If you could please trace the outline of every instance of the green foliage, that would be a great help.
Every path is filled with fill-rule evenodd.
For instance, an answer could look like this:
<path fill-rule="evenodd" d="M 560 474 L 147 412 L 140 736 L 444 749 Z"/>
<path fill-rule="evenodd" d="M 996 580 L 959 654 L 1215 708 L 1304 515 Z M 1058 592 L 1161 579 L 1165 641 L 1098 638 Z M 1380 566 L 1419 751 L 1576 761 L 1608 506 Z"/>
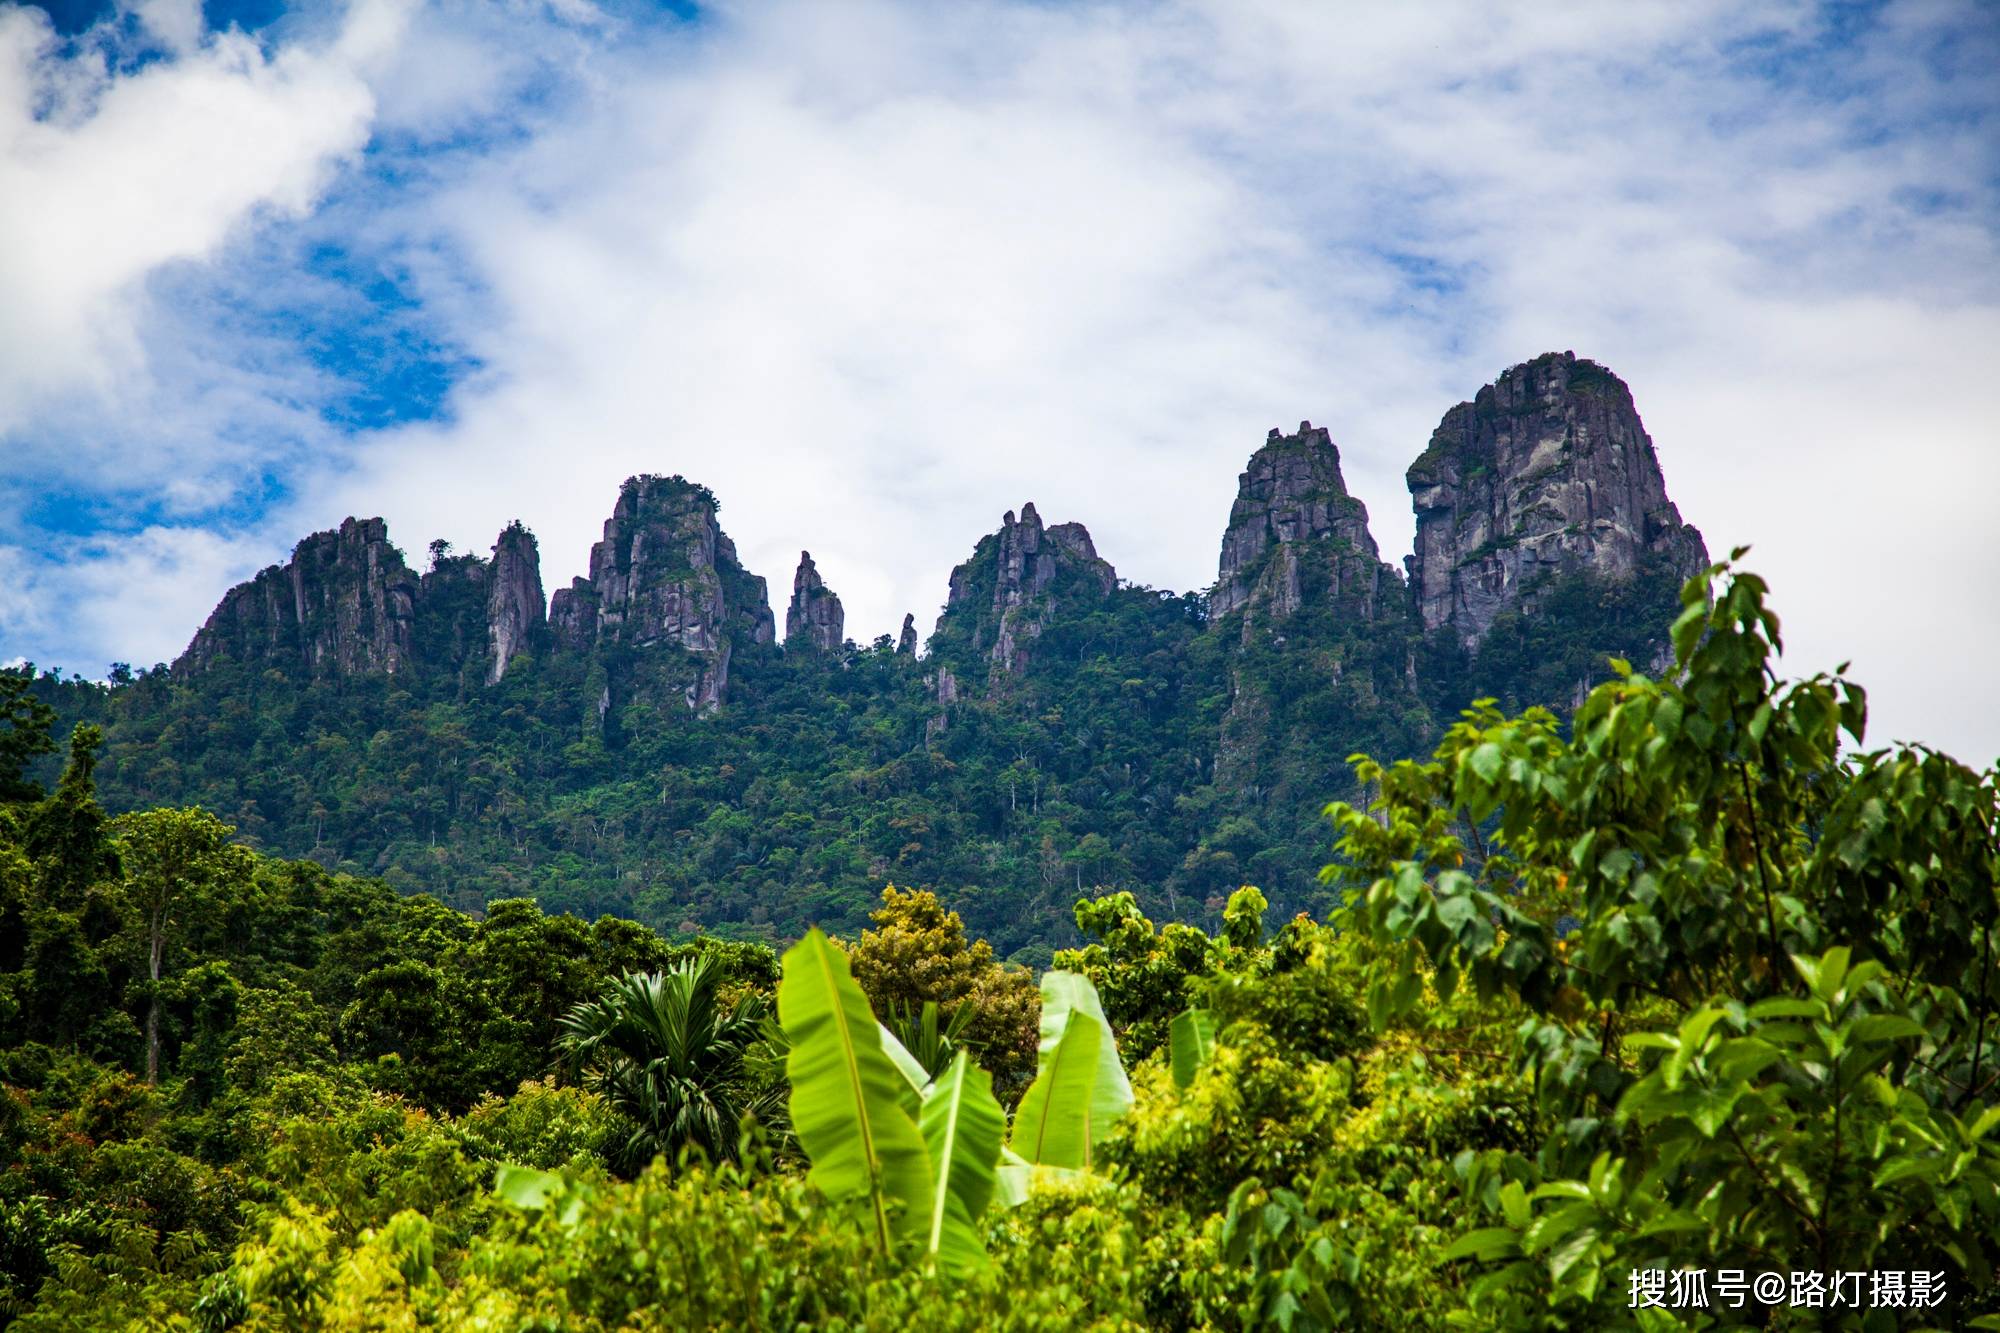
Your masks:
<path fill-rule="evenodd" d="M 1205 1009 L 1190 1009 L 1174 1019 L 1170 1027 L 1170 1066 L 1175 1085 L 1184 1090 L 1192 1084 L 1200 1068 L 1214 1051 L 1215 1027 L 1213 1014 Z"/>
<path fill-rule="evenodd" d="M 1006 1118 L 991 1090 L 991 1075 L 971 1064 L 968 1054 L 961 1051 L 926 1093 L 919 1120 L 931 1167 L 932 1185 L 927 1217 L 926 1250 L 946 1272 L 959 1276 L 982 1265 L 986 1257 L 978 1226 L 997 1185 L 996 1171 Z"/>
<path fill-rule="evenodd" d="M 1367 1329 L 1679 1327 L 1628 1305 L 1629 1272 L 1664 1266 L 1945 1269 L 1948 1305 L 1906 1319 L 1980 1328 L 2000 1317 L 2000 1107 L 1997 780 L 1928 750 L 1861 751 L 1863 696 L 1837 676 L 1783 685 L 1771 670 L 1777 631 L 1756 579 L 1721 568 L 1685 592 L 1672 675 L 1657 681 L 1620 664 L 1563 728 L 1550 713 L 1474 706 L 1425 763 L 1358 764 L 1372 808 L 1337 807 L 1339 918 L 1272 920 L 1264 890 L 1239 886 L 1274 826 L 1209 807 L 1199 866 L 1179 865 L 1145 906 L 1196 882 L 1217 932 L 1148 920 L 1139 892 L 1112 887 L 1075 905 L 1083 937 L 1037 991 L 932 892 L 892 889 L 851 944 L 811 932 L 780 961 L 760 942 L 667 938 L 633 921 L 580 919 L 497 894 L 482 919 L 363 878 L 240 850 L 198 810 L 109 822 L 97 803 L 95 739 L 77 731 L 57 790 L 0 805 L 0 1315 L 13 1328 L 323 1329 Z M 911 843 L 953 834 L 914 823 L 904 776 L 871 770 L 855 798 Z M 1047 769 L 1013 758 L 1012 837 L 1060 801 Z M 1050 870 L 1116 862 L 1119 844 L 1064 847 L 1050 830 Z M 974 704 L 943 735 L 988 729 L 966 757 L 1000 736 L 1005 710 Z M 716 837 L 750 851 L 763 831 L 713 803 Z M 1089 646 L 1069 641 L 1052 657 L 1089 687 Z M 838 670 L 893 681 L 900 666 L 857 654 Z M 1822 1311 L 1758 1313 L 1768 1327 L 1803 1326 Z M 1035 1077 L 1008 1126 L 1005 1082 Z M 797 1140 L 769 1102 L 789 1094 Z"/>
<path fill-rule="evenodd" d="M 1679 670 L 1658 683 L 1624 666 L 1579 707 L 1568 741 L 1540 709 L 1510 720 L 1485 703 L 1450 732 L 1431 763 L 1358 767 L 1382 792 L 1371 814 L 1336 806 L 1349 874 L 1364 886 L 1350 924 L 1400 952 L 1374 991 L 1378 1017 L 1406 1010 L 1427 982 L 1448 997 L 1465 977 L 1484 996 L 1517 998 L 1533 1016 L 1520 1027 L 1519 1057 L 1537 1081 L 1547 1121 L 1536 1152 L 1488 1150 L 1460 1163 L 1466 1189 L 1495 1220 L 1454 1251 L 1496 1265 L 1471 1289 L 1475 1305 L 1499 1310 L 1524 1297 L 1566 1315 L 1619 1301 L 1626 1268 L 1801 1255 L 1822 1271 L 1866 1270 L 1892 1255 L 1931 1255 L 1960 1290 L 1990 1290 L 2000 1221 L 2000 1142 L 1989 1142 L 1997 992 L 1990 962 L 1999 914 L 1996 781 L 1922 749 L 1841 754 L 1840 734 L 1862 741 L 1865 696 L 1839 676 L 1779 684 L 1768 662 L 1780 645 L 1761 579 L 1718 565 L 1688 585 L 1672 634 Z"/>
<path fill-rule="evenodd" d="M 883 890 L 881 906 L 871 915 L 873 923 L 848 950 L 854 976 L 873 1006 L 930 1074 L 942 1070 L 960 1041 L 973 1051 L 1007 1100 L 1015 1098 L 1033 1071 L 1039 999 L 1031 973 L 998 963 L 988 942 L 968 940 L 959 913 L 946 910 L 933 893 L 923 890 L 901 890 L 892 885 Z M 941 1031 L 931 1017 L 933 1039 L 925 1037 L 925 1014 L 939 1015 L 947 1007 L 952 1011 Z"/>
<path fill-rule="evenodd" d="M 747 993 L 725 1007 L 719 993 L 723 969 L 718 959 L 702 954 L 672 966 L 663 973 L 634 973 L 608 983 L 599 999 L 578 1005 L 563 1021 L 559 1044 L 570 1072 L 635 1123 L 622 1152 L 622 1162 L 632 1169 L 660 1154 L 673 1161 L 683 1150 L 697 1150 L 714 1162 L 734 1155 L 741 1118 L 761 1109 L 745 1069 L 745 1052 L 760 1039 L 768 1008 L 762 996 Z"/>
<path fill-rule="evenodd" d="M 933 1182 L 925 1143 L 903 1102 L 902 1077 L 882 1049 L 879 1027 L 840 950 L 815 929 L 786 954 L 778 995 L 779 1012 L 790 1047 L 786 1068 L 791 1082 L 790 1115 L 800 1141 L 812 1163 L 811 1182 L 832 1200 L 863 1199 L 868 1205 L 872 1235 L 885 1255 L 892 1250 L 892 1234 L 921 1234 Z"/>
<path fill-rule="evenodd" d="M 55 752 L 50 730 L 56 719 L 56 711 L 34 693 L 34 675 L 32 667 L 0 669 L 0 805 L 37 801 L 44 795 L 41 787 L 30 778 L 29 767 L 38 757 Z"/>
<path fill-rule="evenodd" d="M 1055 970 L 1042 977 L 1041 1036 L 1037 1074 L 1016 1111 L 1008 1146 L 1029 1165 L 1087 1171 L 1094 1165 L 1094 1155 L 1116 1122 L 1133 1104 L 1132 1089 L 1094 987 L 1085 977 Z"/>
<path fill-rule="evenodd" d="M 1122 892 L 1076 902 L 1075 917 L 1079 930 L 1097 941 L 1078 949 L 1057 952 L 1056 966 L 1086 976 L 1103 999 L 1104 1011 L 1119 1030 L 1126 1053 L 1134 1060 L 1143 1059 L 1163 1046 L 1173 1017 L 1187 1007 L 1189 982 L 1208 973 L 1216 964 L 1218 946 L 1197 928 L 1172 922 L 1159 931 L 1140 911 L 1132 894 Z"/>
<path fill-rule="evenodd" d="M 965 1001 L 953 1007 L 948 1018 L 943 1017 L 936 1001 L 925 1001 L 915 1014 L 906 1008 L 892 1007 L 885 1025 L 921 1069 L 927 1081 L 942 1073 L 962 1051 L 965 1034 L 978 1011 L 974 1004 Z"/>

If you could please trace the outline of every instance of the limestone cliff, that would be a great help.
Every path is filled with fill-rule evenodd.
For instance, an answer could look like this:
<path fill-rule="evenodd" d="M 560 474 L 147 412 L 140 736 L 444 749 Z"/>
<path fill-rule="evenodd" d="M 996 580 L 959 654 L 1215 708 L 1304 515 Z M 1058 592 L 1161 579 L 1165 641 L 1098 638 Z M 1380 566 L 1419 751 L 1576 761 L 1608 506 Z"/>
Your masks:
<path fill-rule="evenodd" d="M 1217 582 L 1208 602 L 1212 622 L 1249 607 L 1271 625 L 1298 613 L 1309 596 L 1333 603 L 1350 619 L 1372 620 L 1381 601 L 1399 595 L 1399 581 L 1393 569 L 1381 561 L 1363 503 L 1348 493 L 1341 471 L 1339 453 L 1327 430 L 1302 421 L 1297 434 L 1285 435 L 1273 428 L 1242 474 L 1222 541 Z M 1245 616 L 1244 633 L 1249 633 L 1251 617 Z"/>
<path fill-rule="evenodd" d="M 825 584 L 808 551 L 802 551 L 795 575 L 792 598 L 786 616 L 786 645 L 803 644 L 822 654 L 836 651 L 844 644 L 844 612 L 839 598 Z"/>
<path fill-rule="evenodd" d="M 1668 498 L 1657 458 L 1625 382 L 1597 363 L 1562 352 L 1517 365 L 1445 414 L 1428 447 L 1408 470 L 1407 481 L 1416 513 L 1415 552 L 1407 561 L 1414 601 L 1426 630 L 1448 627 L 1467 646 L 1478 643 L 1501 612 L 1521 605 L 1551 574 L 1582 573 L 1616 581 L 1653 566 L 1682 579 L 1707 563 L 1705 543 Z"/>
<path fill-rule="evenodd" d="M 1045 527 L 1033 503 L 1027 503 L 1018 516 L 1006 512 L 1000 531 L 981 540 L 970 560 L 952 570 L 945 612 L 939 619 L 939 632 L 952 647 L 984 656 L 989 663 L 989 685 L 995 687 L 1027 666 L 1035 643 L 1061 605 L 1104 598 L 1116 587 L 1116 570 L 1098 555 L 1087 529 L 1073 522 Z"/>
<path fill-rule="evenodd" d="M 689 707 L 704 711 L 718 706 L 726 696 L 731 655 L 738 641 L 770 645 L 776 636 L 765 581 L 743 570 L 733 544 L 718 525 L 716 499 L 707 489 L 678 477 L 642 475 L 627 480 L 590 558 L 590 575 L 555 593 L 549 617 L 559 642 L 574 651 L 617 646 L 638 649 L 679 648 L 689 656 L 684 692 Z"/>
<path fill-rule="evenodd" d="M 337 530 L 313 533 L 298 543 L 288 564 L 268 567 L 248 582 L 229 591 L 174 666 L 177 675 L 195 675 L 228 661 L 268 666 L 312 676 L 400 671 L 410 664 L 418 581 L 388 538 L 384 519 L 346 519 Z"/>

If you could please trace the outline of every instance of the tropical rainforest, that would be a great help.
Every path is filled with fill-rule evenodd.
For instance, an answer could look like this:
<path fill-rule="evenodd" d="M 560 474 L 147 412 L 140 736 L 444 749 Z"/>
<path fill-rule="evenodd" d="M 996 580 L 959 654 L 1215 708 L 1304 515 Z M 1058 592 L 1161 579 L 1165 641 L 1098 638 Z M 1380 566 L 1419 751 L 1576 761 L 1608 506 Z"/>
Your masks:
<path fill-rule="evenodd" d="M 0 1318 L 16 1329 L 1559 1329 L 2000 1327 L 1999 778 L 1922 747 L 1867 748 L 1864 691 L 1844 677 L 1778 678 L 1779 625 L 1760 578 L 1725 561 L 1686 581 L 1654 667 L 1619 659 L 1562 709 L 1476 698 L 1413 760 L 1386 719 L 1379 750 L 1284 773 L 1285 782 L 1344 771 L 1319 827 L 1314 897 L 1281 904 L 1255 886 L 1258 829 L 1230 835 L 1193 925 L 1063 853 L 1044 890 L 1068 909 L 1043 958 L 1012 960 L 968 924 L 995 919 L 993 903 L 885 881 L 862 919 L 836 901 L 817 924 L 727 939 L 520 895 L 451 902 L 337 862 L 257 851 L 223 811 L 188 803 L 106 809 L 99 721 L 59 717 L 45 676 L 0 674 Z M 1016 818 L 1065 760 L 1058 744 L 986 791 Z M 1182 688 L 1169 669 L 1136 684 L 1079 670 L 1056 737 L 1088 712 L 1088 692 Z M 1189 613 L 1160 598 L 1105 631 L 1179 642 Z M 893 828 L 907 775 L 872 770 L 856 782 Z M 1139 727 L 1102 743 L 1158 766 L 1178 738 Z M 255 693 L 209 722 L 265 741 Z M 746 803 L 742 843 L 793 836 Z M 837 743 L 895 722 L 866 714 L 838 719 Z M 905 824 L 887 837 L 942 846 L 952 830 Z M 402 817 L 423 828 L 432 800 L 416 780 Z M 907 668 L 875 649 L 843 678 Z"/>
<path fill-rule="evenodd" d="M 176 662 L 94 681 L 23 666 L 0 671 L 0 1323 L 25 1330 L 1348 1329 L 2000 1328 L 2000 777 L 1921 746 L 1869 747 L 1864 690 L 1840 674 L 1787 681 L 1765 582 L 1680 520 L 1624 383 L 1567 352 L 1519 365 L 1449 412 L 1408 473 L 1417 541 L 1403 572 L 1383 562 L 1325 429 L 1273 430 L 1241 476 L 1212 588 L 1180 595 L 1123 582 L 1081 525 L 1011 511 L 955 571 L 934 632 L 852 643 L 837 596 L 802 552 L 783 626 L 717 521 L 717 497 L 681 476 L 627 480 L 583 576 L 544 599 L 534 535 L 511 523 L 485 559 L 436 542 L 418 574 L 375 519 L 349 519 L 228 593 Z"/>

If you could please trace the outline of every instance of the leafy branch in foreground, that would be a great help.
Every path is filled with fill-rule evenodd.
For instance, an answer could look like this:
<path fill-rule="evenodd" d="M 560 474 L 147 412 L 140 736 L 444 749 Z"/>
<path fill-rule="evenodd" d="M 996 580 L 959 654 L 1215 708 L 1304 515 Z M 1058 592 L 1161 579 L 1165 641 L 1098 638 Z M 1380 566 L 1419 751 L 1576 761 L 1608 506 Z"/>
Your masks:
<path fill-rule="evenodd" d="M 1370 999 L 1378 1025 L 1411 1008 L 1427 985 L 1446 998 L 1467 978 L 1483 996 L 1516 996 L 1532 1014 L 1520 1027 L 1519 1058 L 1540 1089 L 1545 1129 L 1534 1152 L 1465 1153 L 1457 1166 L 1467 1191 L 1497 1222 L 1462 1238 L 1453 1254 L 1495 1265 L 1471 1289 L 1474 1306 L 1537 1290 L 1559 1312 L 1609 1299 L 1625 1268 L 1691 1264 L 1869 1269 L 1880 1256 L 1936 1257 L 1965 1289 L 1992 1283 L 2000 1224 L 2000 1116 L 1992 1105 L 1997 990 L 1989 962 L 2000 917 L 2000 810 L 1995 780 L 1920 747 L 1842 755 L 1841 735 L 1862 742 L 1864 693 L 1837 675 L 1781 685 L 1770 665 L 1780 641 L 1761 579 L 1719 563 L 1684 588 L 1673 677 L 1654 682 L 1624 664 L 1578 708 L 1568 739 L 1541 709 L 1506 719 L 1486 700 L 1452 728 L 1430 763 L 1356 761 L 1357 774 L 1381 792 L 1368 811 L 1332 805 L 1345 863 L 1326 872 L 1357 887 L 1343 922 L 1396 951 Z"/>

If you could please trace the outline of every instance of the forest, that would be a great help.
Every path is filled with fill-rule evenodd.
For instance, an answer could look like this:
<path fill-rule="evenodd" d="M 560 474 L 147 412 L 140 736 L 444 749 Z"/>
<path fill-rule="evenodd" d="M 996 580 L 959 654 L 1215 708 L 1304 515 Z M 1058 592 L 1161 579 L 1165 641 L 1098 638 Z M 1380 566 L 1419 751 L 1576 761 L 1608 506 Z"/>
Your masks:
<path fill-rule="evenodd" d="M 865 860 L 760 938 L 482 884 L 474 900 L 448 902 L 360 867 L 247 846 L 238 808 L 104 799 L 102 719 L 31 671 L 0 674 L 0 1314 L 13 1329 L 1377 1329 L 2000 1328 L 2000 895 L 2000 778 L 1918 745 L 1867 749 L 1865 692 L 1845 677 L 1779 678 L 1780 622 L 1738 552 L 1681 587 L 1657 668 L 1622 659 L 1561 714 L 1501 690 L 1453 708 L 1428 758 L 1401 758 L 1421 719 L 1391 712 L 1352 757 L 1281 748 L 1284 781 L 1326 783 L 1312 841 L 1284 842 L 1246 817 L 1212 824 L 1193 911 L 1172 911 L 1149 863 L 1078 867 L 1144 844 L 1064 845 L 1039 891 L 1067 909 L 1064 933 L 1033 950 L 984 937 L 997 911 Z M 1075 692 L 1200 689 L 1196 610 L 1156 596 L 1100 628 L 1162 645 L 1154 677 L 1062 670 Z M 1163 771 L 1182 738 L 1167 722 L 1080 748 L 1070 787 L 1121 810 L 1111 771 Z M 913 820 L 899 757 L 861 784 L 853 828 L 943 849 L 954 833 Z M 1064 762 L 1058 712 L 1010 780 L 980 779 L 1003 832 Z M 162 724 L 242 729 L 254 755 L 267 725 L 254 684 L 221 713 Z M 792 815 L 745 798 L 728 838 L 783 844 Z M 1311 893 L 1253 886 L 1301 854 L 1317 863 Z M 886 644 L 862 652 L 839 680 L 914 670 Z M 692 766 L 718 781 L 783 784 L 717 753 Z M 704 733 L 646 725 L 643 707 L 619 717 L 632 745 Z M 842 745 L 898 724 L 866 711 L 836 719 Z M 402 810 L 419 838 L 435 804 L 420 779 Z M 482 772 L 476 736 L 455 781 Z"/>

